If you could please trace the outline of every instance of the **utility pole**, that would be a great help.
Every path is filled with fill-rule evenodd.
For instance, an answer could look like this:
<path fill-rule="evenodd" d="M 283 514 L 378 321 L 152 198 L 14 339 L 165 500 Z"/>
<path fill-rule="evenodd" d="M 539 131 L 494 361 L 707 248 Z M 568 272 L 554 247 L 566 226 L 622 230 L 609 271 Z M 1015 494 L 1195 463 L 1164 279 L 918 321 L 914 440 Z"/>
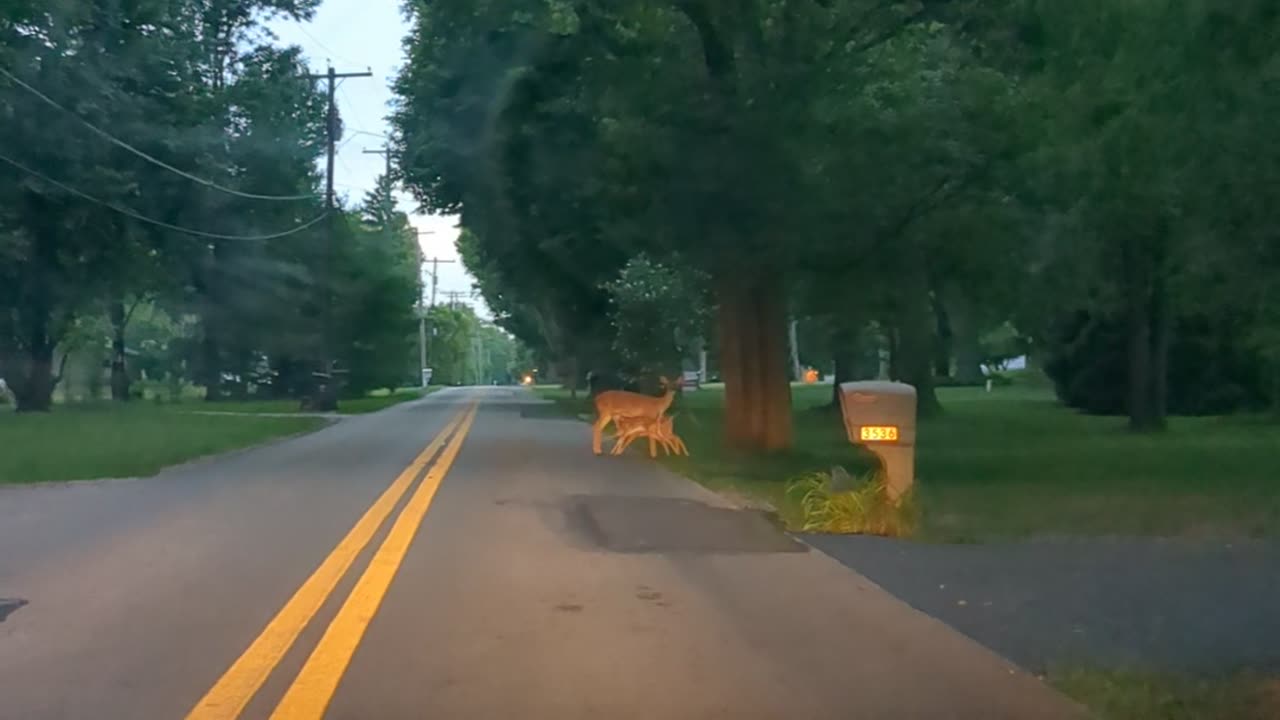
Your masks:
<path fill-rule="evenodd" d="M 324 316 L 324 327 L 322 333 L 322 364 L 318 376 L 321 381 L 317 392 L 312 402 L 312 409 L 319 411 L 333 411 L 337 409 L 333 328 L 333 264 L 336 242 L 336 230 L 333 214 L 335 208 L 334 185 L 334 173 L 337 133 L 337 115 L 335 99 L 338 79 L 357 77 L 372 77 L 371 71 L 337 74 L 331 65 L 325 74 L 306 74 L 308 80 L 327 80 L 327 157 L 326 180 L 326 204 L 328 239 L 325 255 L 325 271 L 323 312 Z"/>
<path fill-rule="evenodd" d="M 430 310 L 436 306 L 436 298 L 438 282 L 438 264 L 448 264 L 458 262 L 454 260 L 430 257 L 431 267 L 431 289 L 430 302 L 427 312 L 420 312 L 419 334 L 420 364 L 423 371 L 427 369 L 427 362 L 433 342 L 434 332 L 428 335 L 426 326 Z M 414 229 L 416 236 L 435 234 L 433 231 L 425 231 Z M 421 244 L 418 242 L 419 256 L 425 262 L 425 258 L 421 250 Z M 426 385 L 425 378 L 425 372 L 423 372 L 424 386 Z"/>
<path fill-rule="evenodd" d="M 442 263 L 448 264 L 456 262 L 455 260 L 441 259 L 437 257 L 431 257 L 431 296 L 428 314 L 436 307 L 436 297 L 438 282 L 438 265 Z M 420 330 L 423 334 L 425 341 L 423 346 L 424 367 L 427 358 L 434 343 L 435 330 L 434 326 L 430 335 L 425 335 L 425 322 L 420 324 Z"/>
<path fill-rule="evenodd" d="M 429 385 L 429 379 L 427 373 L 427 338 L 425 325 L 426 319 L 426 313 L 423 302 L 423 289 L 421 285 L 424 258 L 421 246 L 415 239 L 415 248 L 417 260 L 417 272 L 420 285 L 416 305 L 417 314 L 419 321 L 418 334 L 419 344 L 419 369 L 420 387 L 424 389 Z"/>
<path fill-rule="evenodd" d="M 463 291 L 445 291 L 444 293 L 448 298 L 450 307 L 455 306 L 461 302 L 465 298 L 470 297 L 470 293 Z"/>
<path fill-rule="evenodd" d="M 362 150 L 362 154 L 368 154 L 383 155 L 385 160 L 385 172 L 384 177 L 390 179 L 392 170 L 391 165 L 391 153 L 389 144 L 380 150 L 371 150 L 366 148 Z"/>
<path fill-rule="evenodd" d="M 385 207 L 382 209 L 388 216 L 383 218 L 383 233 L 389 243 L 392 236 L 392 227 L 390 227 L 390 214 L 392 210 L 394 201 L 390 195 L 392 188 L 392 146 L 388 143 L 380 150 L 365 149 L 360 151 L 362 155 L 381 155 L 387 163 L 387 168 L 383 174 L 383 182 L 387 183 L 387 196 L 383 199 Z"/>

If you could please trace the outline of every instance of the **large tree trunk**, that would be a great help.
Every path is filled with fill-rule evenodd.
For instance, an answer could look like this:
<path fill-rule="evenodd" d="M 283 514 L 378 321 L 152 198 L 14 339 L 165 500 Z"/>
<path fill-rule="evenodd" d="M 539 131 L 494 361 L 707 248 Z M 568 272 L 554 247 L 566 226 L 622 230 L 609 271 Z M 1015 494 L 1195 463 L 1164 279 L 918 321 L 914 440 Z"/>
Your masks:
<path fill-rule="evenodd" d="M 579 364 L 576 357 L 569 357 L 564 362 L 562 368 L 563 376 L 563 382 L 570 392 L 570 397 L 573 401 L 577 399 L 579 386 Z"/>
<path fill-rule="evenodd" d="M 944 291 L 943 297 L 949 323 L 951 347 L 955 361 L 955 378 L 959 384 L 973 384 L 982 382 L 984 378 L 981 366 L 982 358 L 976 314 L 972 302 L 964 292 L 953 286 Z"/>
<path fill-rule="evenodd" d="M 59 379 L 54 375 L 53 366 L 54 351 L 58 340 L 53 321 L 55 302 L 51 280 L 57 263 L 56 234 L 46 228 L 44 232 L 35 233 L 35 249 L 27 282 L 19 296 L 19 306 L 11 316 L 16 321 L 14 327 L 19 337 L 13 356 L 13 368 L 5 368 L 7 372 L 13 372 L 14 376 L 6 379 L 14 395 L 17 412 L 45 412 L 51 410 L 53 390 Z"/>
<path fill-rule="evenodd" d="M 886 343 L 888 347 L 887 375 L 889 380 L 900 381 L 904 378 L 901 365 L 901 339 L 899 330 L 896 324 L 887 324 L 885 328 Z"/>
<path fill-rule="evenodd" d="M 785 337 L 782 332 L 786 322 L 786 304 L 783 291 L 777 278 L 769 278 L 755 295 L 757 314 L 758 351 L 762 358 L 758 382 L 762 393 L 763 419 L 763 450 L 778 450 L 789 449 L 793 442 L 791 386 L 787 380 Z"/>
<path fill-rule="evenodd" d="M 1280 363 L 1273 362 L 1270 372 L 1270 408 L 1272 413 L 1276 418 L 1280 418 Z"/>
<path fill-rule="evenodd" d="M 759 396 L 749 385 L 752 381 L 753 312 L 749 290 L 732 281 L 721 283 L 718 310 L 721 347 L 721 374 L 725 387 L 725 441 L 729 446 L 749 448 L 758 444 L 760 436 L 759 421 L 761 411 L 758 406 Z"/>
<path fill-rule="evenodd" d="M 1141 432 L 1159 430 L 1165 425 L 1164 411 L 1168 345 L 1171 327 L 1159 327 L 1171 321 L 1165 318 L 1163 283 L 1157 282 L 1158 267 L 1152 250 L 1141 239 L 1126 240 L 1122 250 L 1122 270 L 1124 278 L 1128 341 L 1128 408 L 1130 429 Z"/>
<path fill-rule="evenodd" d="M 781 290 L 775 277 L 752 282 L 739 277 L 729 277 L 718 282 L 718 314 L 721 349 L 721 372 L 725 385 L 725 441 L 730 446 L 748 450 L 777 450 L 789 448 L 792 442 L 791 396 L 786 367 L 785 316 Z"/>
<path fill-rule="evenodd" d="M 916 388 L 918 403 L 918 412 L 921 417 L 936 416 L 942 409 L 935 392 L 933 359 L 936 345 L 936 319 L 932 311 L 927 285 L 916 272 L 905 285 L 902 301 L 896 352 L 902 356 L 895 362 L 903 380 Z"/>
<path fill-rule="evenodd" d="M 934 317 L 936 332 L 936 340 L 933 345 L 934 373 L 936 377 L 950 377 L 952 373 L 952 343 L 953 339 L 951 319 L 947 308 L 940 293 L 936 291 L 930 291 L 930 304 Z"/>
<path fill-rule="evenodd" d="M 1131 298 L 1128 302 L 1128 408 L 1131 429 L 1139 431 L 1154 429 L 1155 423 L 1150 391 L 1152 379 L 1151 330 L 1148 304 L 1140 299 Z"/>
<path fill-rule="evenodd" d="M 201 378 L 206 390 L 205 401 L 215 401 L 221 399 L 222 394 L 221 357 L 220 348 L 208 315 L 206 314 L 203 324 L 203 334 L 200 347 L 201 353 Z"/>
<path fill-rule="evenodd" d="M 1174 328 L 1174 313 L 1170 303 L 1170 298 L 1162 276 L 1157 278 L 1153 290 L 1153 335 L 1151 393 L 1154 428 L 1163 429 L 1167 426 L 1168 402 L 1168 376 L 1169 356 Z"/>
<path fill-rule="evenodd" d="M 753 434 L 746 421 L 748 398 L 743 387 L 744 370 L 742 352 L 743 339 L 741 333 L 744 298 L 740 296 L 742 291 L 726 280 L 717 289 L 717 309 L 720 378 L 724 385 L 724 419 L 725 443 L 730 446 L 748 442 Z"/>
<path fill-rule="evenodd" d="M 855 358 L 856 342 L 853 335 L 842 327 L 838 327 L 831 333 L 831 338 L 834 366 L 831 407 L 839 409 L 840 405 L 840 393 L 839 386 L 843 383 L 855 379 Z"/>
<path fill-rule="evenodd" d="M 28 361 L 25 373 L 19 376 L 17 382 L 12 388 L 16 401 L 16 412 L 48 412 L 52 406 L 52 394 L 56 383 L 53 373 L 52 350 L 32 353 Z"/>
<path fill-rule="evenodd" d="M 28 340 L 27 352 L 19 354 L 16 377 L 10 378 L 11 390 L 14 394 L 17 412 L 48 412 L 52 406 L 52 394 L 58 379 L 53 372 L 54 345 L 48 338 L 44 330 L 47 325 L 47 319 L 37 319 L 32 322 L 33 328 Z"/>
<path fill-rule="evenodd" d="M 125 332 L 128 319 L 124 303 L 120 299 L 110 303 L 109 314 L 113 332 L 111 361 L 111 393 L 113 401 L 124 402 L 129 400 L 130 383 L 126 363 L 126 351 Z"/>

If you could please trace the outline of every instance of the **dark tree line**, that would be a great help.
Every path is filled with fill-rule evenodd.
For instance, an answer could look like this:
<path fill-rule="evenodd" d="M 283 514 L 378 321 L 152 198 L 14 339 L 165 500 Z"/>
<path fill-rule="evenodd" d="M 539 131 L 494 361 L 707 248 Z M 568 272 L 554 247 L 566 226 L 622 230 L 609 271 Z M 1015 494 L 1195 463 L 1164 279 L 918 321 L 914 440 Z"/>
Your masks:
<path fill-rule="evenodd" d="M 1127 413 L 1135 430 L 1161 428 L 1166 413 L 1280 407 L 1280 327 L 1273 286 L 1280 245 L 1268 192 L 1280 167 L 1280 136 L 1266 126 L 1276 109 L 1280 14 L 1273 3 L 1162 0 L 1054 2 L 1047 0 L 774 0 L 646 2 L 435 0 L 409 3 L 413 24 L 395 119 L 407 184 L 428 207 L 462 214 L 465 259 L 509 330 L 556 362 L 569 382 L 619 361 L 607 287 L 637 255 L 704 272 L 716 318 L 706 330 L 726 386 L 727 442 L 770 450 L 791 443 L 786 324 L 798 318 L 842 379 L 867 372 L 866 355 L 886 356 L 889 374 L 919 387 L 922 413 L 938 412 L 937 382 L 978 382 L 995 345 L 1020 346 L 1049 368 L 1065 401 L 1090 410 Z M 1208 383 L 1212 401 L 1184 401 L 1187 387 Z"/>
<path fill-rule="evenodd" d="M 66 366 L 105 354 L 112 397 L 126 400 L 141 373 L 174 387 L 196 382 L 210 400 L 257 394 L 299 398 L 312 390 L 317 372 L 340 371 L 349 393 L 405 382 L 416 375 L 414 305 L 418 290 L 415 253 L 403 217 L 376 191 L 361 207 L 325 215 L 317 164 L 326 140 L 326 104 L 321 89 L 308 79 L 299 48 L 278 46 L 262 23 L 269 16 L 307 20 L 320 0 L 164 0 L 56 2 L 17 0 L 0 8 L 0 111 L 0 311 L 0 374 L 13 390 L 20 410 L 47 410 Z M 336 368 L 320 365 L 325 298 L 333 298 Z M 137 317 L 147 318 L 145 332 L 129 330 Z"/>

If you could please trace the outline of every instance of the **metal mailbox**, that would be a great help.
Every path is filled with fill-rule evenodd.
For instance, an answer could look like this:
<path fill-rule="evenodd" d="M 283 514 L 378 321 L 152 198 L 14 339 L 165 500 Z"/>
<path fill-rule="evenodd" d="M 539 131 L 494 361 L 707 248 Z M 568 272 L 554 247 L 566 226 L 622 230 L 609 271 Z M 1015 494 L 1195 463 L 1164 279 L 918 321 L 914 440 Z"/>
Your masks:
<path fill-rule="evenodd" d="M 886 473 L 887 488 L 891 499 L 896 500 L 909 490 L 914 482 L 914 452 L 917 418 L 917 394 L 914 386 L 904 383 L 880 381 L 843 382 L 838 388 L 843 419 L 850 442 L 863 445 L 881 459 Z"/>

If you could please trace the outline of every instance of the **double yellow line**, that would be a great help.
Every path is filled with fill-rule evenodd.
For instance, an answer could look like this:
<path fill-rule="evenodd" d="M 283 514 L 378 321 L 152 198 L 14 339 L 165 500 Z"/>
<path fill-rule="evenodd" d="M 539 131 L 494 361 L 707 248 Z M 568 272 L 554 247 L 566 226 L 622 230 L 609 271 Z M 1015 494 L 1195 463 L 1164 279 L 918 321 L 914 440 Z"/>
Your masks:
<path fill-rule="evenodd" d="M 443 478 L 451 467 L 473 423 L 478 408 L 474 404 L 459 412 L 380 496 L 244 652 L 187 715 L 188 720 L 230 720 L 238 717 L 307 625 L 410 487 L 443 445 L 444 450 L 413 493 L 353 589 L 271 716 L 292 719 L 322 717 L 351 659 L 399 567 Z"/>

